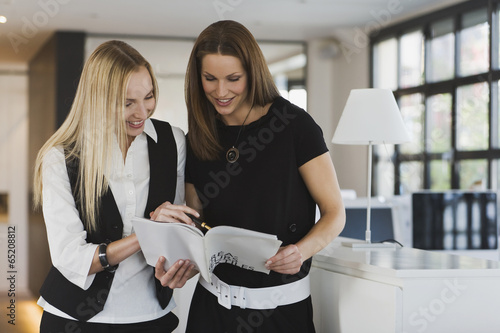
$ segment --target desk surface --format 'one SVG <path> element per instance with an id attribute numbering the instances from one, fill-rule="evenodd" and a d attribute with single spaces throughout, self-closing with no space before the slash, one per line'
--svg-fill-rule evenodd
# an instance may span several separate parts
<path id="1" fill-rule="evenodd" d="M 383 276 L 396 278 L 427 277 L 453 277 L 500 276 L 500 262 L 489 260 L 451 254 L 420 250 L 412 248 L 400 247 L 393 249 L 355 249 L 341 245 L 341 239 L 336 239 L 313 257 L 313 266 L 336 272 L 352 274 L 364 277 L 368 274 L 377 274 Z"/>

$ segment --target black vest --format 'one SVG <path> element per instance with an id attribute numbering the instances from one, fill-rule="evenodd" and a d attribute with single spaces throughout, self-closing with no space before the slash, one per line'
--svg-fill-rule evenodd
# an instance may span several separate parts
<path id="1" fill-rule="evenodd" d="M 53 265 L 40 290 L 40 294 L 48 303 L 69 315 L 81 321 L 87 321 L 103 309 L 115 274 L 105 271 L 97 273 L 90 287 L 86 291 L 67 280 Z M 171 126 L 168 123 L 152 119 L 158 138 L 156 143 L 148 136 L 148 147 L 150 167 L 150 178 L 148 198 L 144 217 L 149 218 L 149 213 L 166 201 L 174 202 L 177 180 L 177 149 Z M 123 223 L 113 195 L 109 189 L 102 199 L 98 217 L 98 226 L 95 232 L 87 234 L 87 242 L 97 244 L 114 241 L 122 239 Z M 68 174 L 73 194 L 79 210 L 80 192 L 77 185 L 78 171 L 78 161 L 74 160 L 67 163 Z M 168 304 L 172 295 L 172 289 L 162 286 L 156 278 L 156 295 L 163 310 Z"/>

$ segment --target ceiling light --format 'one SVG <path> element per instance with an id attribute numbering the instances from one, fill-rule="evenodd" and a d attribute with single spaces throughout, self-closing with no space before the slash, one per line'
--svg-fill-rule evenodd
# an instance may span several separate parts
<path id="1" fill-rule="evenodd" d="M 2 24 L 7 22 L 7 18 L 4 16 L 0 15 L 0 23 L 2 23 Z"/>

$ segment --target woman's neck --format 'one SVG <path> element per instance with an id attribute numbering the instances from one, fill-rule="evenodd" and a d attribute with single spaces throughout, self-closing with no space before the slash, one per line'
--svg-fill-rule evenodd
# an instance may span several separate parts
<path id="1" fill-rule="evenodd" d="M 236 117 L 227 117 L 222 116 L 220 117 L 224 124 L 228 126 L 242 126 L 247 125 L 257 120 L 266 115 L 271 105 L 271 103 L 264 106 L 254 106 L 250 108 L 248 112 L 242 113 Z"/>

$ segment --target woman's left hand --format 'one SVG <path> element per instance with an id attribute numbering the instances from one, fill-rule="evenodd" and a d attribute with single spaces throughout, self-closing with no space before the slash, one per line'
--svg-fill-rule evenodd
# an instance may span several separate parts
<path id="1" fill-rule="evenodd" d="M 303 258 L 298 247 L 294 244 L 282 247 L 278 250 L 277 254 L 270 258 L 268 260 L 265 265 L 267 269 L 283 274 L 295 274 L 299 272 L 303 262 Z"/>
<path id="2" fill-rule="evenodd" d="M 187 281 L 199 272 L 195 269 L 195 264 L 191 264 L 189 260 L 179 260 L 166 271 L 165 272 L 164 266 L 166 258 L 160 257 L 157 262 L 155 268 L 155 276 L 160 282 L 163 287 L 168 287 L 172 289 L 176 288 L 180 288 L 184 286 Z"/>

